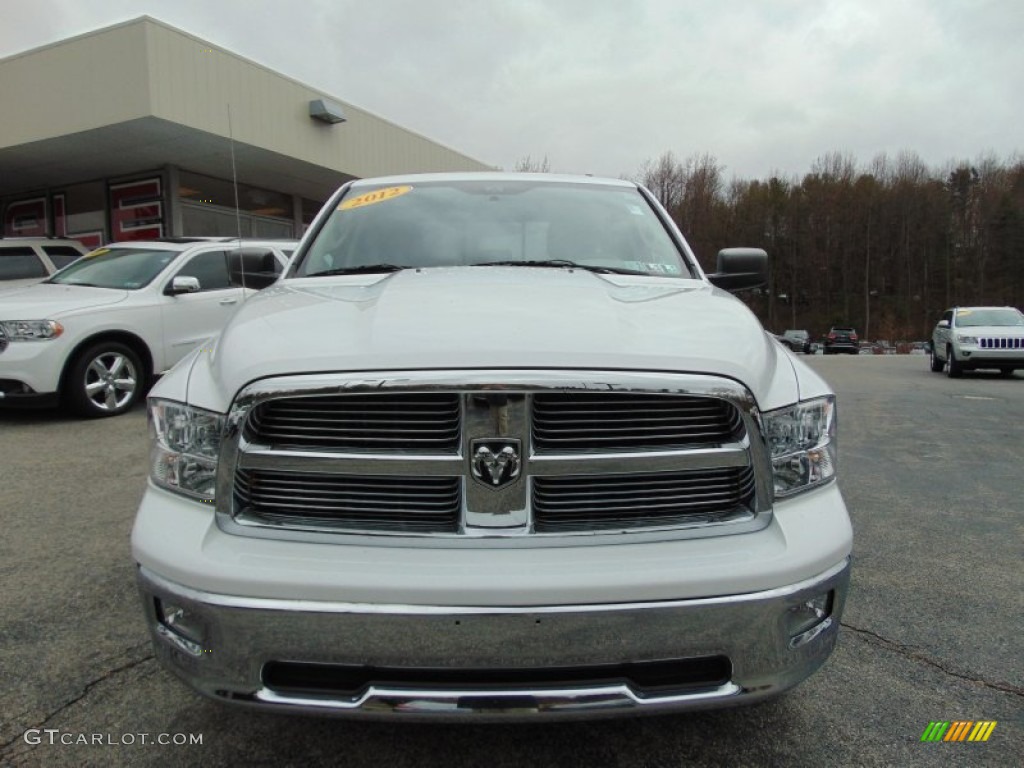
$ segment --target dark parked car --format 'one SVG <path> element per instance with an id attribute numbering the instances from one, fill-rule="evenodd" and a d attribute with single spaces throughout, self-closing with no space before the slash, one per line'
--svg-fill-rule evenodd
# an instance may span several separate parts
<path id="1" fill-rule="evenodd" d="M 809 354 L 811 350 L 810 334 L 805 330 L 786 330 L 780 338 L 780 342 L 793 351 L 802 353 Z"/>
<path id="2" fill-rule="evenodd" d="M 848 327 L 832 327 L 826 337 L 824 345 L 824 355 L 841 353 L 859 354 L 858 336 L 854 328 Z"/>

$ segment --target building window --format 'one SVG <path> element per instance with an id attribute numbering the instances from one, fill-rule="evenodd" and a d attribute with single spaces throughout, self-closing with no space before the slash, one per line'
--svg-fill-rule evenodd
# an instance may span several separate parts
<path id="1" fill-rule="evenodd" d="M 59 237 L 66 237 L 77 240 L 87 247 L 95 248 L 107 242 L 106 231 L 106 186 L 102 181 L 69 186 L 53 196 L 54 234 Z"/>
<path id="2" fill-rule="evenodd" d="M 236 217 L 235 202 L 235 189 L 232 182 L 182 170 L 179 175 L 179 196 L 182 214 L 182 234 L 188 236 L 239 236 L 246 237 L 289 238 L 294 236 L 294 223 L 292 217 L 292 199 L 290 195 L 238 183 L 238 209 Z"/>

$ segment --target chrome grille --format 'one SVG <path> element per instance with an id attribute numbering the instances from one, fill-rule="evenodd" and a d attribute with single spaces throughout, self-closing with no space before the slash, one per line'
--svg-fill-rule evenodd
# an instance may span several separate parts
<path id="1" fill-rule="evenodd" d="M 1024 349 L 1024 337 L 984 337 L 979 339 L 979 346 L 984 349 Z"/>
<path id="2" fill-rule="evenodd" d="M 244 388 L 233 406 L 218 472 L 217 523 L 229 533 L 309 540 L 351 532 L 417 537 L 420 545 L 454 546 L 557 546 L 594 543 L 628 530 L 635 541 L 715 535 L 758 530 L 770 522 L 772 494 L 770 457 L 760 434 L 755 400 L 741 384 L 721 377 L 681 374 L 547 370 L 527 371 L 420 371 L 389 374 L 327 374 L 263 379 Z M 512 457 L 516 470 L 496 484 L 487 460 L 498 452 Z"/>
<path id="3" fill-rule="evenodd" d="M 717 522 L 732 516 L 749 517 L 752 513 L 754 479 L 751 467 L 596 477 L 578 476 L 535 479 L 533 490 L 535 530 L 540 533 L 675 525 L 699 522 Z"/>
<path id="4" fill-rule="evenodd" d="M 648 394 L 612 393 L 549 393 L 536 395 L 533 400 L 533 442 L 537 453 L 552 452 L 565 453 L 625 450 L 645 450 L 716 445 L 737 439 L 742 433 L 742 424 L 738 412 L 728 401 L 713 398 Z"/>
<path id="5" fill-rule="evenodd" d="M 302 525 L 359 530 L 398 530 L 422 533 L 449 533 L 457 531 L 460 503 L 460 483 L 457 477 L 435 477 L 351 476 L 259 470 L 238 470 L 235 476 L 235 501 L 246 514 L 276 524 L 298 523 Z"/>
<path id="6" fill-rule="evenodd" d="M 398 394 L 368 394 L 295 397 L 272 400 L 257 406 L 249 416 L 247 439 L 253 442 L 283 447 L 328 449 L 350 451 L 376 451 L 410 453 L 455 453 L 459 448 L 460 425 L 459 395 L 453 394 L 402 393 Z"/>

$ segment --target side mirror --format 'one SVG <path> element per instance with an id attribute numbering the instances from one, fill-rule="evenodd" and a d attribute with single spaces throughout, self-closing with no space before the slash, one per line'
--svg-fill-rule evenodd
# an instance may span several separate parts
<path id="1" fill-rule="evenodd" d="M 937 327 L 944 328 L 949 328 L 951 323 L 947 320 L 943 319 L 944 320 L 941 320 L 937 323 Z"/>
<path id="2" fill-rule="evenodd" d="M 175 276 L 165 290 L 165 294 L 173 296 L 181 294 L 198 292 L 202 289 L 198 278 L 191 276 Z"/>
<path id="3" fill-rule="evenodd" d="M 274 283 L 278 279 L 280 272 L 277 259 L 273 251 L 265 248 L 257 247 L 243 247 L 229 252 L 228 257 L 230 281 L 232 285 L 256 290 L 260 290 Z"/>
<path id="4" fill-rule="evenodd" d="M 718 287 L 732 292 L 760 287 L 767 283 L 768 269 L 768 255 L 763 249 L 751 248 L 729 248 L 720 250 L 717 256 L 717 272 L 706 275 L 710 281 Z"/>

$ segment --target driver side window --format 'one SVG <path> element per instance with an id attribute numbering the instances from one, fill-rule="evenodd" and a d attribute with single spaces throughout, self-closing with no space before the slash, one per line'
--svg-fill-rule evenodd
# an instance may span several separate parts
<path id="1" fill-rule="evenodd" d="M 229 276 L 227 251 L 207 251 L 191 258 L 182 269 L 177 272 L 175 276 L 194 277 L 198 279 L 201 292 L 233 288 Z"/>

